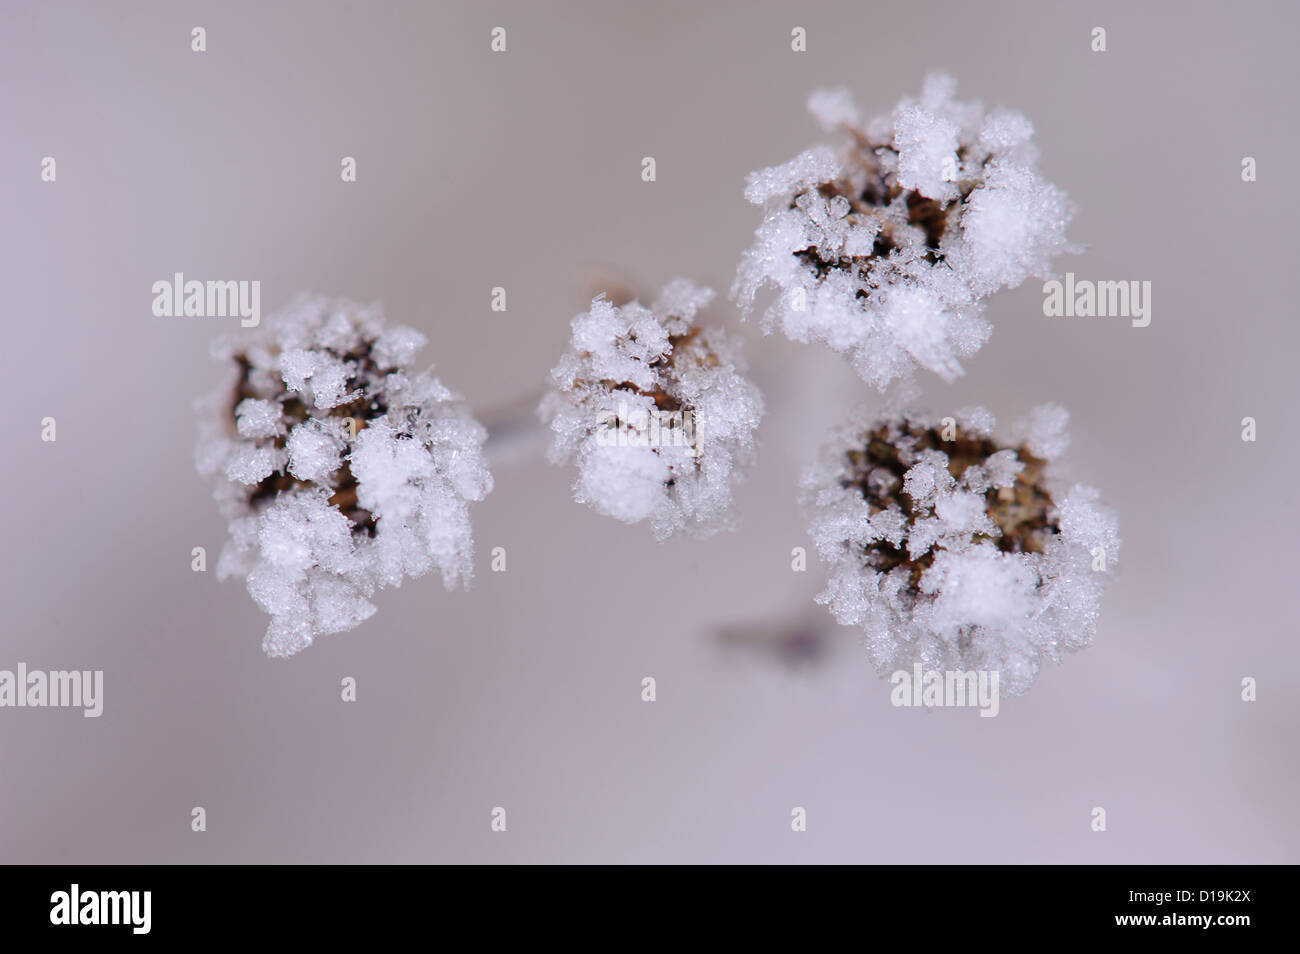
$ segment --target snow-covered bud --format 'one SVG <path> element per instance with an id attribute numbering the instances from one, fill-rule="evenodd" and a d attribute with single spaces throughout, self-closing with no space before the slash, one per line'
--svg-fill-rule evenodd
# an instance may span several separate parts
<path id="1" fill-rule="evenodd" d="M 778 293 L 765 314 L 765 328 L 779 327 L 793 341 L 820 341 L 849 357 L 862 379 L 883 390 L 893 379 L 909 379 L 920 366 L 949 381 L 962 373 L 960 360 L 974 354 L 991 334 L 982 300 L 999 289 L 1015 287 L 1031 276 L 1048 277 L 1053 255 L 1072 249 L 1064 235 L 1074 208 L 1064 193 L 1039 175 L 1030 122 L 1021 114 L 953 100 L 954 80 L 941 74 L 927 77 L 920 100 L 904 99 L 891 114 L 864 125 L 847 91 L 815 92 L 808 105 L 826 129 L 843 135 L 839 147 L 817 146 L 783 165 L 750 174 L 745 197 L 765 208 L 765 217 L 742 260 L 731 293 L 747 315 L 753 311 L 758 290 L 770 284 Z"/>
<path id="2" fill-rule="evenodd" d="M 216 494 L 231 534 L 219 557 L 217 576 L 245 578 L 250 595 L 271 617 L 262 648 L 271 656 L 288 656 L 308 646 L 316 636 L 352 629 L 376 611 L 369 599 L 376 589 L 438 569 L 448 589 L 472 577 L 472 537 L 467 502 L 481 500 L 493 486 L 481 452 L 486 433 L 457 398 L 428 371 L 414 374 L 409 368 L 426 338 L 411 328 L 387 325 L 379 308 L 306 296 L 264 321 L 256 331 L 218 342 L 213 353 L 230 367 L 230 380 L 205 403 L 197 461 L 201 473 L 219 478 Z"/>
<path id="3" fill-rule="evenodd" d="M 993 438 L 994 416 L 982 408 L 970 408 L 938 423 L 913 413 L 852 424 L 838 433 L 803 480 L 803 497 L 812 514 L 810 533 L 831 574 L 827 588 L 819 597 L 841 624 L 863 628 L 869 657 L 882 675 L 919 664 L 926 670 L 997 670 L 1004 690 L 1021 694 L 1031 686 L 1043 661 L 1089 645 L 1095 633 L 1103 584 L 1110 576 L 1119 551 L 1117 522 L 1092 489 L 1077 485 L 1063 493 L 1050 477 L 1048 463 L 1066 448 L 1068 414 L 1057 405 L 1043 405 L 1016 428 L 1017 441 L 1006 447 Z"/>
<path id="4" fill-rule="evenodd" d="M 705 535 L 727 524 L 733 488 L 754 453 L 754 431 L 763 412 L 761 394 L 741 373 L 739 351 L 720 330 L 696 327 L 695 314 L 713 298 L 713 292 L 678 278 L 668 284 L 649 309 L 634 301 L 618 307 L 601 297 L 573 321 L 570 347 L 550 375 L 553 387 L 538 409 L 554 435 L 549 457 L 557 465 L 576 460 L 575 500 L 628 523 L 647 520 L 660 541 L 682 528 Z"/>

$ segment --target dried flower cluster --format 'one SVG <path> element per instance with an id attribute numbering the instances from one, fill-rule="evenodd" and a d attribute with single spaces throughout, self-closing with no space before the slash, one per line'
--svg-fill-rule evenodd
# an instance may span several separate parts
<path id="1" fill-rule="evenodd" d="M 982 408 L 969 408 L 943 423 L 908 414 L 855 423 L 839 433 L 804 479 L 803 494 L 814 515 L 810 532 L 832 575 L 820 597 L 840 623 L 862 627 L 870 659 L 882 674 L 919 663 L 928 670 L 1000 670 L 1003 688 L 1017 694 L 1030 688 L 1043 661 L 1089 645 L 1095 630 L 1102 587 L 1118 557 L 1119 543 L 1115 517 L 1097 502 L 1097 491 L 1077 485 L 1063 493 L 1050 480 L 1048 464 L 1066 448 L 1068 414 L 1057 405 L 1043 405 L 1016 428 L 1017 442 L 1003 447 L 993 438 L 994 417 Z"/>
<path id="2" fill-rule="evenodd" d="M 209 402 L 198 454 L 199 472 L 219 478 L 216 494 L 231 533 L 218 561 L 218 578 L 244 577 L 251 596 L 271 617 L 262 648 L 271 656 L 288 656 L 308 646 L 319 635 L 351 629 L 376 611 L 369 599 L 376 589 L 439 569 L 448 589 L 471 578 L 473 545 L 467 503 L 483 499 L 493 484 L 480 452 L 486 431 L 430 372 L 412 373 L 410 365 L 426 338 L 412 328 L 387 326 L 378 308 L 364 308 L 344 301 L 304 298 L 264 321 L 256 331 L 216 344 L 215 354 L 228 363 L 231 378 Z"/>
<path id="3" fill-rule="evenodd" d="M 577 461 L 575 500 L 628 523 L 647 520 L 660 541 L 683 527 L 704 535 L 726 525 L 734 486 L 753 454 L 753 433 L 764 410 L 760 393 L 741 373 L 739 354 L 721 331 L 696 327 L 695 314 L 713 298 L 713 293 L 679 278 L 668 284 L 649 309 L 634 301 L 618 307 L 599 296 L 588 311 L 573 319 L 571 345 L 551 374 L 552 387 L 539 410 L 553 432 L 550 460 L 559 464 Z"/>
<path id="4" fill-rule="evenodd" d="M 222 477 L 216 493 L 231 526 L 217 575 L 245 577 L 252 597 L 272 616 L 263 647 L 272 655 L 292 655 L 321 634 L 349 629 L 373 613 L 372 592 L 437 568 L 449 588 L 472 575 L 472 539 L 467 506 L 493 487 L 481 453 L 485 431 L 434 376 L 408 370 L 425 338 L 411 329 L 386 326 L 379 311 L 328 300 L 303 299 L 217 352 L 230 363 L 231 381 L 213 401 L 199 454 L 200 470 Z M 750 174 L 745 195 L 766 214 L 738 270 L 731 295 L 748 314 L 764 285 L 776 288 L 764 322 L 798 341 L 821 341 L 849 357 L 862 378 L 880 390 L 923 367 L 950 381 L 990 334 L 983 301 L 997 291 L 1049 273 L 1052 256 L 1072 249 L 1065 237 L 1072 203 L 1038 173 L 1030 123 L 1020 114 L 954 100 L 954 81 L 936 74 L 889 115 L 865 124 L 845 91 L 814 93 L 809 108 L 842 143 L 810 149 L 788 163 Z M 1089 487 L 1057 487 L 1049 466 L 1067 445 L 1065 409 L 1045 404 L 1030 415 L 1006 447 L 993 438 L 993 414 L 974 407 L 937 423 L 913 413 L 858 420 L 838 433 L 802 482 L 817 550 L 830 567 L 829 585 L 819 597 L 840 623 L 863 628 L 870 657 L 879 669 L 997 670 L 1008 692 L 1027 691 L 1043 662 L 1090 643 L 1102 589 L 1118 556 L 1117 522 Z M 646 521 L 660 541 L 681 530 L 706 535 L 729 524 L 733 490 L 752 458 L 763 402 L 726 335 L 695 324 L 714 292 L 675 278 L 649 307 L 598 298 L 579 316 L 538 412 L 552 431 L 551 462 L 576 463 L 575 500 L 627 523 Z"/>
<path id="5" fill-rule="evenodd" d="M 1039 175 L 1030 122 L 1022 114 L 1001 110 L 986 113 L 981 103 L 954 101 L 955 81 L 941 74 L 927 77 L 920 100 L 904 99 L 889 115 L 864 124 L 847 91 L 822 91 L 811 96 L 808 106 L 826 129 L 843 135 L 840 147 L 818 146 L 781 165 L 750 174 L 745 195 L 752 203 L 765 206 L 765 217 L 739 268 L 731 293 L 748 315 L 762 286 L 773 285 L 778 293 L 765 315 L 765 328 L 780 327 L 791 340 L 821 342 L 850 357 L 860 377 L 880 389 L 922 367 L 949 381 L 962 373 L 960 361 L 982 347 L 992 330 L 984 317 L 983 299 L 1000 288 L 1016 287 L 1030 276 L 1048 277 L 1052 255 L 1071 249 L 1063 234 L 1074 210 L 1066 195 Z"/>

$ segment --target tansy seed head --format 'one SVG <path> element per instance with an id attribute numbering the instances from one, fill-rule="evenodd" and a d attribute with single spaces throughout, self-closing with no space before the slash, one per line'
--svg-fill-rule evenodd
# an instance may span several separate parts
<path id="1" fill-rule="evenodd" d="M 1063 234 L 1073 210 L 1065 194 L 1038 175 L 1031 123 L 1018 113 L 984 110 L 980 104 L 954 101 L 952 79 L 936 74 L 927 78 L 920 100 L 904 99 L 890 115 L 864 124 L 846 91 L 814 93 L 808 104 L 826 129 L 843 135 L 840 147 L 817 146 L 783 165 L 754 172 L 747 181 L 746 198 L 767 210 L 752 247 L 744 254 L 731 295 L 750 313 L 760 287 L 774 285 L 778 295 L 765 314 L 768 328 L 779 327 L 794 341 L 821 341 L 851 358 L 858 373 L 878 389 L 923 367 L 950 381 L 962 372 L 960 360 L 978 351 L 990 334 L 981 300 L 1000 288 L 1017 286 L 1031 275 L 1049 275 L 1051 256 L 1070 249 Z"/>
<path id="2" fill-rule="evenodd" d="M 467 503 L 482 499 L 493 483 L 480 454 L 485 433 L 456 397 L 428 372 L 415 374 L 408 370 L 425 337 L 412 329 L 387 325 L 380 311 L 343 301 L 304 298 L 263 322 L 257 331 L 218 343 L 214 353 L 229 366 L 232 380 L 208 401 L 197 458 L 201 473 L 221 477 L 216 493 L 232 535 L 218 560 L 218 577 L 243 577 L 255 601 L 272 616 L 262 648 L 270 655 L 287 656 L 309 645 L 317 635 L 351 629 L 376 611 L 368 599 L 376 589 L 439 568 L 449 589 L 472 576 L 472 542 Z"/>
<path id="3" fill-rule="evenodd" d="M 554 463 L 578 462 L 575 500 L 628 523 L 649 520 L 656 537 L 662 540 L 680 528 L 707 535 L 727 523 L 733 488 L 753 453 L 753 432 L 762 413 L 761 395 L 741 374 L 738 351 L 719 330 L 697 328 L 695 314 L 711 300 L 714 293 L 677 278 L 648 309 L 634 301 L 618 307 L 598 296 L 589 311 L 573 319 L 571 345 L 551 374 L 552 388 L 539 409 L 554 434 L 550 455 Z"/>
<path id="4" fill-rule="evenodd" d="M 1095 629 L 1102 585 L 1118 555 L 1119 543 L 1114 516 L 1097 502 L 1097 492 L 1078 485 L 1064 493 L 1051 481 L 1049 463 L 1065 449 L 1067 414 L 1059 407 L 1045 404 L 1018 426 L 1018 439 L 1008 445 L 994 439 L 992 415 L 982 408 L 970 408 L 943 422 L 912 413 L 853 423 L 838 434 L 803 480 L 803 495 L 812 512 L 811 535 L 831 571 L 827 589 L 819 596 L 841 623 L 863 628 L 870 657 L 881 673 L 921 666 L 941 670 L 997 669 L 1008 692 L 1021 693 L 1031 686 L 1042 661 L 1088 645 Z"/>

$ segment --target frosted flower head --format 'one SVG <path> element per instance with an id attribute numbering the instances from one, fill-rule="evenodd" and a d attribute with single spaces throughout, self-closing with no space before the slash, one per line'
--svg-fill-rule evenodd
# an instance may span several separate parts
<path id="1" fill-rule="evenodd" d="M 493 487 L 480 450 L 487 434 L 456 397 L 428 371 L 416 373 L 409 368 L 426 338 L 411 328 L 387 325 L 379 308 L 305 296 L 261 323 L 257 330 L 217 343 L 213 353 L 229 367 L 229 381 L 207 401 L 196 461 L 201 473 L 218 478 L 216 495 L 231 532 L 218 560 L 217 578 L 243 577 L 253 598 L 271 617 L 262 648 L 271 656 L 288 656 L 308 646 L 319 635 L 352 629 L 376 611 L 369 599 L 375 590 L 438 569 L 447 588 L 467 583 L 472 574 L 472 537 L 467 504 L 482 499 Z"/>
<path id="2" fill-rule="evenodd" d="M 648 521 L 660 541 L 683 528 L 705 535 L 727 524 L 733 488 L 754 453 L 753 433 L 764 410 L 760 393 L 741 373 L 739 352 L 721 331 L 695 326 L 696 313 L 713 298 L 713 292 L 678 278 L 667 285 L 649 309 L 634 301 L 619 307 L 598 296 L 589 311 L 573 319 L 571 345 L 551 374 L 552 387 L 539 409 L 554 435 L 549 455 L 555 464 L 577 461 L 575 500 L 627 523 Z"/>
<path id="3" fill-rule="evenodd" d="M 1064 653 L 1088 646 L 1095 632 L 1102 589 L 1119 554 L 1118 523 L 1093 489 L 1077 485 L 1063 493 L 1050 478 L 1048 464 L 1066 448 L 1068 415 L 1057 405 L 1040 406 L 1016 428 L 1017 441 L 1005 446 L 993 438 L 994 417 L 983 408 L 970 408 L 938 423 L 913 413 L 856 423 L 839 432 L 803 480 L 803 497 L 812 514 L 810 533 L 831 574 L 826 590 L 818 596 L 841 624 L 861 627 L 872 663 L 883 675 L 919 664 L 926 670 L 997 670 L 1004 690 L 1020 694 L 1030 688 L 1044 659 L 1059 661 Z"/>
<path id="4" fill-rule="evenodd" d="M 961 360 L 975 353 L 991 334 L 982 300 L 999 289 L 1016 287 L 1031 276 L 1048 277 L 1053 255 L 1072 249 L 1063 234 L 1074 210 L 1066 195 L 1039 175 L 1030 122 L 1021 114 L 954 100 L 955 81 L 941 74 L 927 77 L 920 99 L 903 99 L 889 115 L 864 124 L 847 91 L 814 92 L 808 105 L 825 129 L 842 135 L 839 146 L 816 146 L 783 165 L 753 172 L 747 179 L 746 198 L 765 209 L 765 217 L 739 267 L 731 293 L 747 315 L 753 311 L 759 289 L 771 285 L 777 294 L 763 318 L 768 331 L 778 326 L 793 341 L 819 341 L 850 357 L 859 375 L 882 391 L 892 380 L 910 378 L 919 366 L 949 381 L 962 373 Z"/>

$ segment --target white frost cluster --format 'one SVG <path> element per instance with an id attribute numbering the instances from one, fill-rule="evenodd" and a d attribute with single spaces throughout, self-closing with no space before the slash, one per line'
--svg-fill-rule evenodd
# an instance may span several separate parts
<path id="1" fill-rule="evenodd" d="M 862 378 L 882 391 L 893 379 L 910 379 L 918 365 L 949 381 L 962 373 L 960 361 L 978 351 L 990 334 L 982 300 L 999 289 L 1017 287 L 1030 276 L 1049 277 L 1053 255 L 1073 249 L 1064 234 L 1074 208 L 1064 193 L 1039 175 L 1031 123 L 1021 114 L 954 100 L 955 80 L 937 73 L 926 78 L 921 98 L 900 101 L 891 115 L 864 124 L 847 91 L 814 92 L 808 106 L 826 130 L 843 134 L 840 147 L 816 146 L 781 166 L 759 170 L 747 177 L 746 199 L 765 208 L 765 217 L 741 263 L 731 293 L 748 315 L 762 286 L 774 286 L 777 296 L 765 312 L 765 329 L 780 328 L 791 340 L 819 341 L 848 356 Z"/>
<path id="2" fill-rule="evenodd" d="M 733 487 L 754 454 L 753 434 L 764 409 L 759 390 L 741 374 L 739 350 L 719 331 L 695 326 L 695 314 L 712 300 L 714 292 L 675 278 L 648 309 L 635 301 L 619 307 L 598 296 L 589 311 L 573 319 L 571 345 L 551 374 L 553 387 L 538 409 L 554 434 L 549 457 L 556 464 L 577 460 L 575 500 L 628 523 L 648 520 L 660 541 L 684 527 L 703 536 L 727 525 Z"/>
<path id="3" fill-rule="evenodd" d="M 831 574 L 827 588 L 818 598 L 841 624 L 861 627 L 870 659 L 882 675 L 920 665 L 927 671 L 997 670 L 1003 689 L 1015 695 L 1031 688 L 1043 660 L 1060 661 L 1063 653 L 1089 646 L 1095 632 L 1103 584 L 1112 574 L 1120 546 L 1116 518 L 1098 502 L 1098 491 L 1078 485 L 1059 496 L 1043 476 L 1048 462 L 1066 448 L 1068 413 L 1056 405 L 1036 409 L 1017 429 L 1017 444 L 1004 448 L 992 439 L 993 415 L 981 408 L 968 408 L 944 425 L 911 413 L 874 422 L 862 418 L 838 433 L 803 480 L 803 496 L 812 516 L 810 533 Z"/>
<path id="4" fill-rule="evenodd" d="M 369 599 L 377 589 L 438 569 L 449 589 L 472 577 L 473 542 L 467 503 L 483 499 L 493 486 L 481 452 L 486 434 L 462 403 L 428 371 L 416 373 L 409 368 L 426 338 L 414 329 L 387 325 L 379 308 L 320 298 L 303 298 L 263 321 L 256 331 L 217 343 L 213 353 L 231 366 L 230 380 L 207 403 L 197 457 L 200 473 L 219 478 L 216 494 L 231 535 L 218 560 L 217 578 L 243 577 L 254 600 L 271 616 L 262 647 L 270 656 L 288 656 L 310 645 L 317 636 L 351 629 L 377 611 Z"/>

